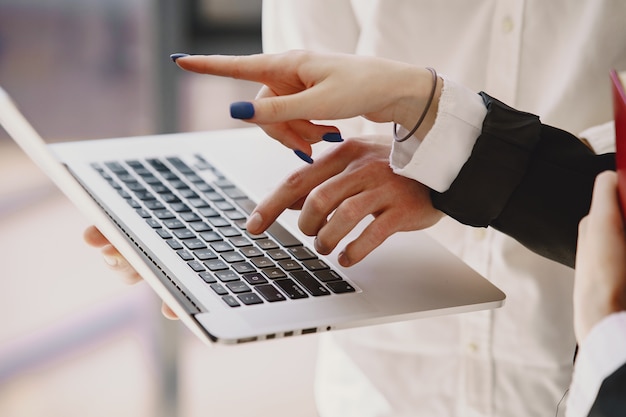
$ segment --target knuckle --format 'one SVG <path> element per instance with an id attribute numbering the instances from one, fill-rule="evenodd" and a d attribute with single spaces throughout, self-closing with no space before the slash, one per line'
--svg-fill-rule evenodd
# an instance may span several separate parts
<path id="1" fill-rule="evenodd" d="M 303 187 L 305 176 L 301 170 L 296 170 L 291 173 L 285 178 L 283 186 L 289 190 L 298 190 Z"/>
<path id="2" fill-rule="evenodd" d="M 330 196 L 323 188 L 317 188 L 312 191 L 307 199 L 307 208 L 312 214 L 317 215 L 324 215 L 328 214 L 330 203 Z"/>

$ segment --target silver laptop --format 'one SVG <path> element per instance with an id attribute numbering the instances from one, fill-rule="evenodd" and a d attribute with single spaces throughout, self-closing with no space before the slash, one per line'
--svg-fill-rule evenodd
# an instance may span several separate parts
<path id="1" fill-rule="evenodd" d="M 190 329 L 203 341 L 233 344 L 448 314 L 453 314 L 501 307 L 506 295 L 433 240 L 424 232 L 396 234 L 356 266 L 344 270 L 336 264 L 336 254 L 321 257 L 312 249 L 311 240 L 297 230 L 297 212 L 287 212 L 263 235 L 251 235 L 245 229 L 245 220 L 257 201 L 270 191 L 278 181 L 302 163 L 289 151 L 256 128 L 46 144 L 17 109 L 5 92 L 0 89 L 0 124 L 27 154 L 118 249 Z"/>

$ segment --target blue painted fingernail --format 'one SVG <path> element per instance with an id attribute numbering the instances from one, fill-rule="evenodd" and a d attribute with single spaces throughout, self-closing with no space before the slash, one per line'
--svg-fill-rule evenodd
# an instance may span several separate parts
<path id="1" fill-rule="evenodd" d="M 230 113 L 232 118 L 237 119 L 249 119 L 253 117 L 255 112 L 253 104 L 249 102 L 236 102 L 231 104 L 230 109 Z"/>
<path id="2" fill-rule="evenodd" d="M 327 133 L 322 136 L 322 139 L 327 142 L 340 142 L 344 141 L 340 133 L 336 132 L 330 132 L 332 133 Z"/>
<path id="3" fill-rule="evenodd" d="M 299 150 L 294 150 L 294 153 L 302 160 L 310 164 L 311 164 L 314 162 L 312 158 L 310 156 L 303 152 Z"/>
<path id="4" fill-rule="evenodd" d="M 176 54 L 171 54 L 170 57 L 174 63 L 177 59 L 189 56 L 189 54 L 183 53 L 174 53 Z"/>

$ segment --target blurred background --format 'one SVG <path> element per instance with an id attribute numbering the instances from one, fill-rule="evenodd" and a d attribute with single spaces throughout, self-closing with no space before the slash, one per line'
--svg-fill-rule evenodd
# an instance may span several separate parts
<path id="1" fill-rule="evenodd" d="M 187 416 L 228 415 L 315 416 L 312 381 L 316 350 L 316 335 L 233 347 L 209 347 L 200 343 L 179 323 L 166 321 L 160 313 L 160 302 L 144 284 L 129 286 L 107 269 L 98 251 L 83 245 L 82 232 L 89 224 L 28 160 L 0 128 L 0 402 L 0 415 L 13 417 L 48 416 Z M 229 119 L 228 104 L 232 101 L 254 97 L 259 85 L 185 73 L 168 59 L 173 52 L 242 54 L 260 52 L 261 0 L 0 0 L 0 84 L 12 97 L 32 124 L 48 142 L 243 127 L 243 123 Z"/>

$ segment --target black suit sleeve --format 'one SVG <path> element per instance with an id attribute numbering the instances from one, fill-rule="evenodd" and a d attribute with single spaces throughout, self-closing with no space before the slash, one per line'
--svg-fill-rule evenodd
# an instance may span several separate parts
<path id="1" fill-rule="evenodd" d="M 487 114 L 479 137 L 469 158 L 448 190 L 442 193 L 431 192 L 434 206 L 464 224 L 479 227 L 491 226 L 512 237 L 536 253 L 566 265 L 574 267 L 578 222 L 588 213 L 594 181 L 597 174 L 605 170 L 615 170 L 614 154 L 596 155 L 576 137 L 562 130 L 542 124 L 537 116 L 515 110 L 482 92 L 481 94 L 487 107 Z"/>
<path id="2" fill-rule="evenodd" d="M 626 364 L 625 364 L 603 381 L 598 394 L 589 414 L 589 417 L 624 417 L 626 413 Z"/>

